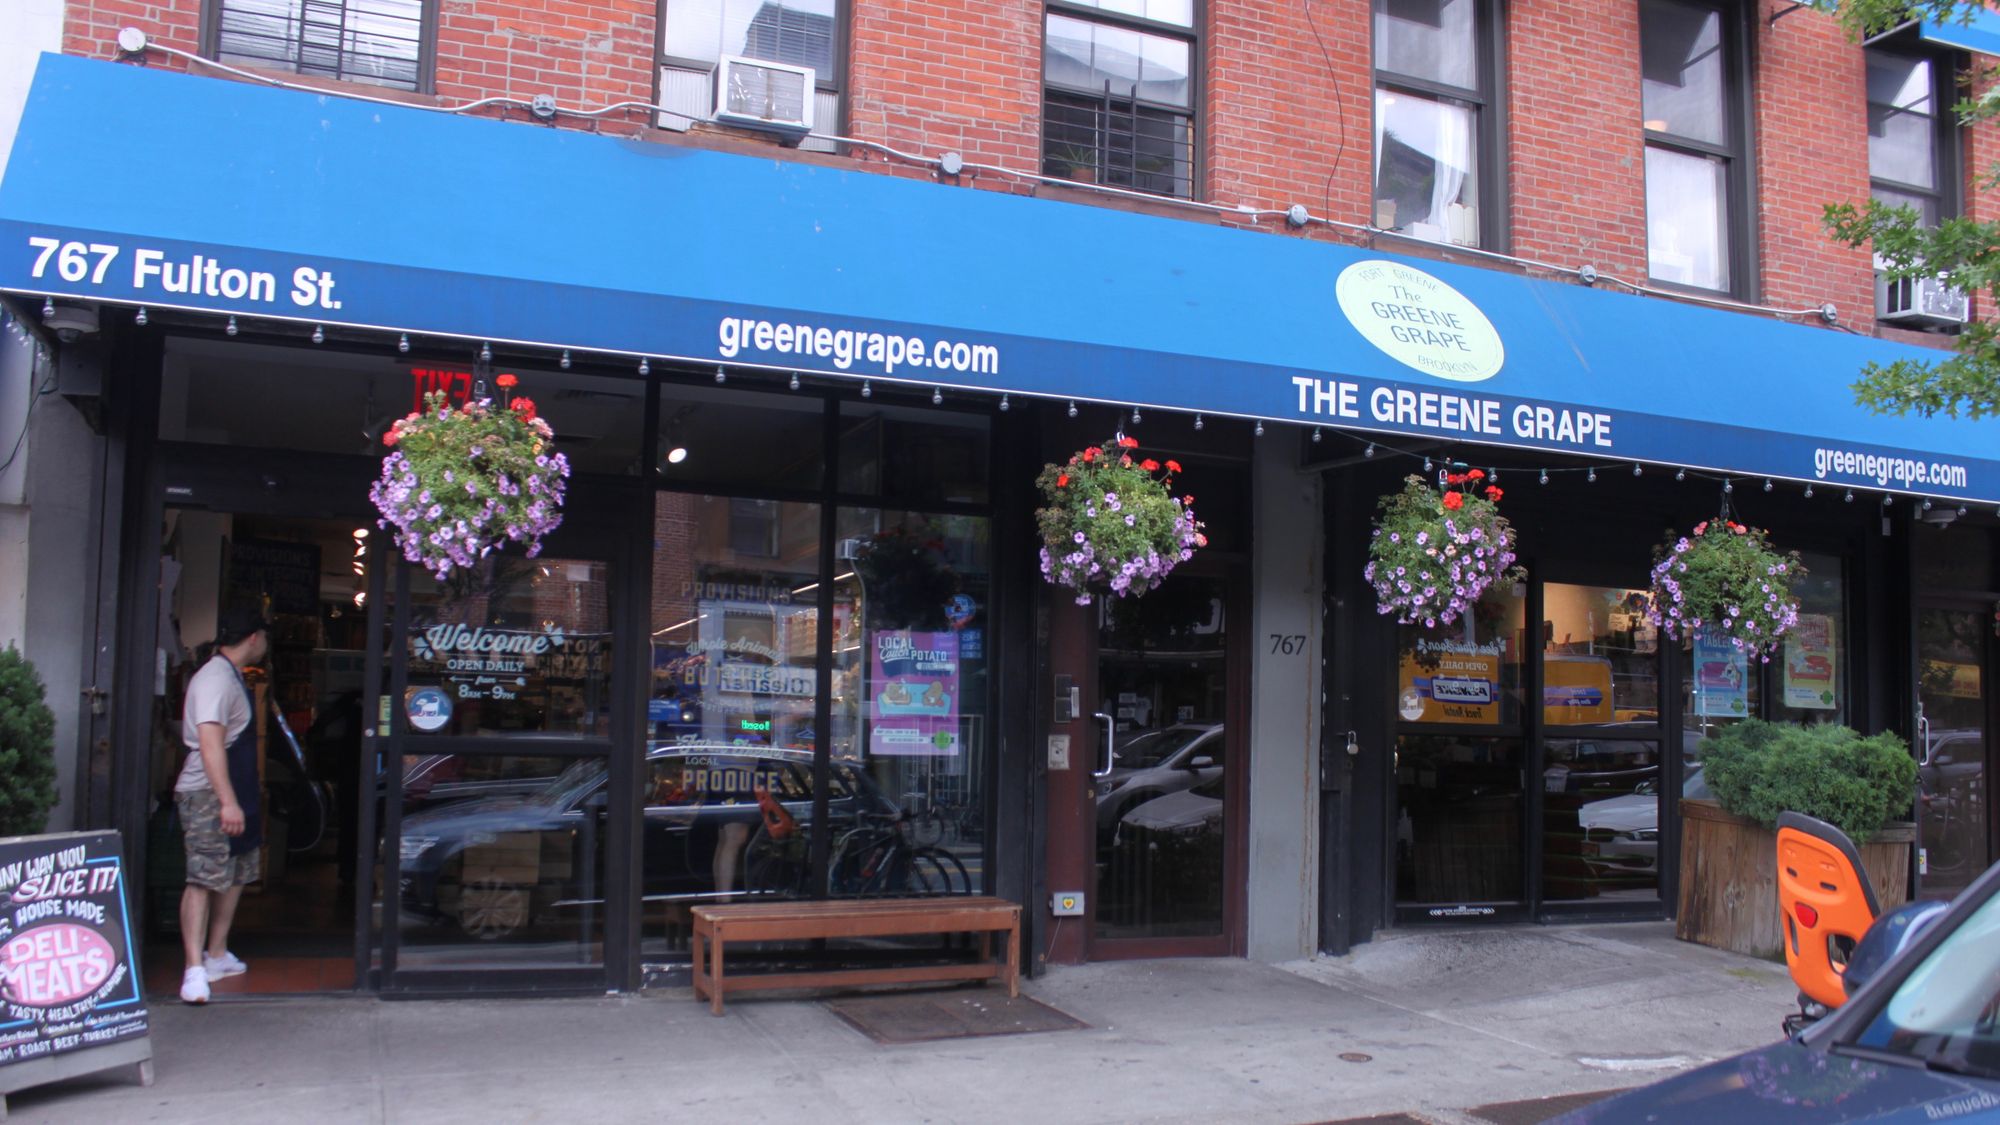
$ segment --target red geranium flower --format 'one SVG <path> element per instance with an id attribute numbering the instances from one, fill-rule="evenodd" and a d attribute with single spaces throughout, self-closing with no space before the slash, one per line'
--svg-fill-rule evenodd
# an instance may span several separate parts
<path id="1" fill-rule="evenodd" d="M 502 373 L 495 379 L 498 386 L 504 389 L 514 387 L 518 382 L 517 376 L 511 373 Z"/>
<path id="2" fill-rule="evenodd" d="M 1094 446 L 1085 448 L 1082 454 L 1083 461 L 1087 463 L 1094 461 L 1102 452 L 1100 448 Z"/>
<path id="3" fill-rule="evenodd" d="M 1149 458 L 1140 463 L 1140 467 L 1144 470 L 1150 472 L 1159 470 L 1161 467 L 1157 461 Z"/>
<path id="4" fill-rule="evenodd" d="M 1700 522 L 1692 529 L 1694 535 L 1699 536 L 1705 533 L 1707 525 L 1707 521 Z"/>
<path id="5" fill-rule="evenodd" d="M 1061 473 L 1056 481 L 1059 488 L 1067 486 L 1070 478 L 1068 473 Z"/>
<path id="6" fill-rule="evenodd" d="M 1488 486 L 1484 491 L 1486 498 L 1495 502 L 1499 501 L 1503 495 L 1503 490 L 1496 486 Z"/>
<path id="7" fill-rule="evenodd" d="M 1467 479 L 1474 481 L 1483 479 L 1486 475 L 1483 470 L 1475 468 L 1469 471 L 1466 475 Z"/>
<path id="8" fill-rule="evenodd" d="M 393 428 L 382 434 L 382 441 L 384 445 L 393 447 L 399 439 L 399 433 Z"/>
<path id="9" fill-rule="evenodd" d="M 519 413 L 524 420 L 533 420 L 536 416 L 535 405 L 532 400 L 525 397 L 521 397 L 513 400 L 510 405 L 512 409 Z"/>
<path id="10" fill-rule="evenodd" d="M 1171 473 L 1180 473 L 1182 470 L 1180 465 L 1177 461 L 1169 460 L 1165 463 L 1167 470 Z"/>
<path id="11" fill-rule="evenodd" d="M 1129 454 L 1121 454 L 1120 461 L 1121 465 L 1128 466 L 1134 464 Z"/>
<path id="12" fill-rule="evenodd" d="M 1443 507 L 1448 510 L 1458 511 L 1463 505 L 1463 494 L 1454 491 L 1445 493 L 1442 500 Z"/>
<path id="13" fill-rule="evenodd" d="M 1140 443 L 1135 438 L 1127 437 L 1122 437 L 1118 439 L 1120 446 L 1130 449 L 1138 447 Z"/>

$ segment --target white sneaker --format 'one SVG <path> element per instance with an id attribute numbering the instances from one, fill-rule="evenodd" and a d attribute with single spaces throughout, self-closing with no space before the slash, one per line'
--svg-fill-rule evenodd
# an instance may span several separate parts
<path id="1" fill-rule="evenodd" d="M 208 980 L 212 981 L 247 972 L 247 965 L 230 951 L 226 951 L 219 957 L 204 955 L 203 964 Z"/>
<path id="2" fill-rule="evenodd" d="M 185 969 L 180 995 L 184 1003 L 199 1005 L 207 1003 L 210 998 L 209 975 L 206 969 L 201 967 Z"/>

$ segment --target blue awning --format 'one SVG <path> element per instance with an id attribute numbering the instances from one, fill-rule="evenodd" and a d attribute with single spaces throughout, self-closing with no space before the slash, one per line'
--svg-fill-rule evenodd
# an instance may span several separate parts
<path id="1" fill-rule="evenodd" d="M 1975 8 L 1965 21 L 1925 21 L 1919 24 L 1918 35 L 1925 42 L 2000 58 L 2000 14 L 1984 8 Z"/>
<path id="2" fill-rule="evenodd" d="M 854 377 L 1170 408 L 1861 487 L 2000 502 L 1995 425 L 1876 416 L 1854 405 L 1849 386 L 1862 364 L 1938 354 L 1843 332 L 1321 242 L 834 168 L 431 112 L 62 56 L 42 56 L 0 194 L 0 287 L 14 292 Z"/>

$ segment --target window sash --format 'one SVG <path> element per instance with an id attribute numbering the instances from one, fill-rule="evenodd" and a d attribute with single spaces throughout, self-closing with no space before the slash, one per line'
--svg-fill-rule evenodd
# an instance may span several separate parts
<path id="1" fill-rule="evenodd" d="M 427 27 L 429 14 L 424 0 L 218 0 L 214 8 L 213 55 L 219 60 L 412 91 L 424 88 L 428 61 Z"/>

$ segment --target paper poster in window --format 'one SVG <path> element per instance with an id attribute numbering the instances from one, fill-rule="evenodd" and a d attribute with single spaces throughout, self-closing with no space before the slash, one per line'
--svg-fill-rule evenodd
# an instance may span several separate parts
<path id="1" fill-rule="evenodd" d="M 1787 634 L 1784 647 L 1782 687 L 1782 705 L 1794 709 L 1832 710 L 1836 708 L 1837 662 L 1832 615 L 1801 614 L 1795 627 Z"/>
<path id="2" fill-rule="evenodd" d="M 955 756 L 959 751 L 958 692 L 958 639 L 956 633 L 889 630 L 875 632 L 871 658 L 869 747 L 871 754 L 895 756 Z"/>
<path id="3" fill-rule="evenodd" d="M 1501 646 L 1497 643 L 1480 644 L 1457 641 L 1435 641 L 1419 637 L 1413 648 L 1405 652 L 1401 661 L 1399 694 L 1407 700 L 1413 691 L 1422 704 L 1419 714 L 1403 714 L 1410 721 L 1474 724 L 1499 723 Z"/>
<path id="4" fill-rule="evenodd" d="M 1748 683 L 1748 655 L 1725 639 L 1712 639 L 1704 633 L 1697 633 L 1694 640 L 1692 677 L 1696 716 L 1705 717 L 1741 718 L 1747 715 Z"/>

